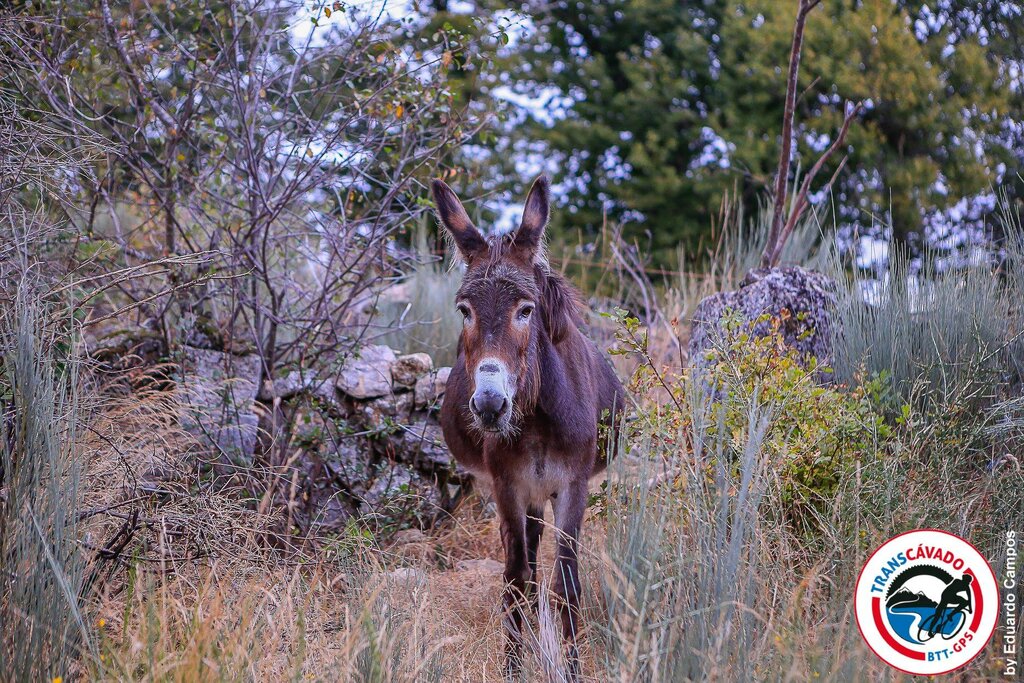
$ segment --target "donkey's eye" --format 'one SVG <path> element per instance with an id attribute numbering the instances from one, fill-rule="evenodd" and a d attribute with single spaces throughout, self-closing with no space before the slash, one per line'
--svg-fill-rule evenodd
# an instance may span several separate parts
<path id="1" fill-rule="evenodd" d="M 466 322 L 470 319 L 471 313 L 470 308 L 465 304 L 460 303 L 457 306 L 458 311 L 463 317 Z"/>
<path id="2" fill-rule="evenodd" d="M 523 321 L 528 320 L 534 311 L 534 306 L 531 304 L 526 304 L 519 309 L 518 314 L 518 318 Z"/>

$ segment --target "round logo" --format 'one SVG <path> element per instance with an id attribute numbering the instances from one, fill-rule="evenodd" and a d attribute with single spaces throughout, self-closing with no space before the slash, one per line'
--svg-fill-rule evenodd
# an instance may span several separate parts
<path id="1" fill-rule="evenodd" d="M 985 558 L 967 541 L 944 531 L 927 529 L 911 531 L 892 538 L 875 551 L 862 570 L 855 589 L 855 612 L 859 630 L 872 651 L 889 665 L 912 675 L 935 675 L 947 673 L 966 665 L 982 651 L 994 633 L 999 605 L 999 591 L 995 575 Z"/>

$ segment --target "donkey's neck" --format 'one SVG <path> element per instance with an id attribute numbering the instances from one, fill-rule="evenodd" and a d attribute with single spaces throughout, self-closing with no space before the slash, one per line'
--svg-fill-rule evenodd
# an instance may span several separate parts
<path id="1" fill-rule="evenodd" d="M 586 378 L 589 372 L 589 362 L 586 347 L 588 343 L 580 331 L 573 327 L 557 345 L 545 336 L 541 341 L 538 356 L 540 385 L 534 415 L 537 419 L 545 421 L 550 429 L 561 436 L 559 440 L 568 443 L 579 438 L 581 430 L 585 430 L 588 418 Z"/>

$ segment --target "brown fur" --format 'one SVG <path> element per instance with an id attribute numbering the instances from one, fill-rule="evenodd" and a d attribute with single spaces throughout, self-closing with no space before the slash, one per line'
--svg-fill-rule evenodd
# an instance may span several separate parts
<path id="1" fill-rule="evenodd" d="M 547 181 L 541 177 L 530 192 L 520 228 L 510 235 L 485 240 L 472 224 L 452 191 L 438 180 L 433 189 L 441 218 L 468 266 L 457 300 L 471 312 L 458 345 L 458 358 L 449 378 L 440 417 L 445 439 L 454 457 L 468 470 L 492 483 L 500 518 L 505 557 L 506 638 L 509 676 L 517 675 L 521 655 L 524 601 L 534 601 L 538 551 L 546 502 L 551 500 L 558 534 L 555 587 L 571 668 L 575 668 L 580 584 L 577 573 L 577 543 L 588 494 L 588 479 L 603 469 L 608 446 L 614 447 L 617 424 L 623 401 L 623 389 L 608 362 L 580 330 L 583 309 L 579 295 L 559 274 L 551 272 L 542 256 L 542 238 L 548 212 Z M 482 429 L 469 407 L 477 369 L 483 357 L 500 359 L 515 377 L 515 391 L 508 425 L 498 433 Z M 535 308 L 528 325 L 514 317 L 530 304 Z"/>

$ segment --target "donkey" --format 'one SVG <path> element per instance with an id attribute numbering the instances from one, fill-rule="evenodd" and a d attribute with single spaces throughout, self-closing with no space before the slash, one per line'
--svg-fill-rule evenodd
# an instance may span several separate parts
<path id="1" fill-rule="evenodd" d="M 588 497 L 588 480 L 605 468 L 608 446 L 614 447 L 624 391 L 610 364 L 578 328 L 582 323 L 581 297 L 561 275 L 548 269 L 543 237 L 549 214 L 549 182 L 543 175 L 535 181 L 527 197 L 520 226 L 509 234 L 485 238 L 475 227 L 455 193 L 440 179 L 431 184 L 439 217 L 465 263 L 466 271 L 455 302 L 464 319 L 456 362 L 450 374 L 440 416 L 445 441 L 457 461 L 478 478 L 491 482 L 497 506 L 505 557 L 503 601 L 507 679 L 518 678 L 521 668 L 526 603 L 537 609 L 537 553 L 543 530 L 546 501 L 551 500 L 558 537 L 555 570 L 555 594 L 571 677 L 578 677 L 577 637 L 579 625 L 580 584 L 577 566 L 578 539 Z"/>

